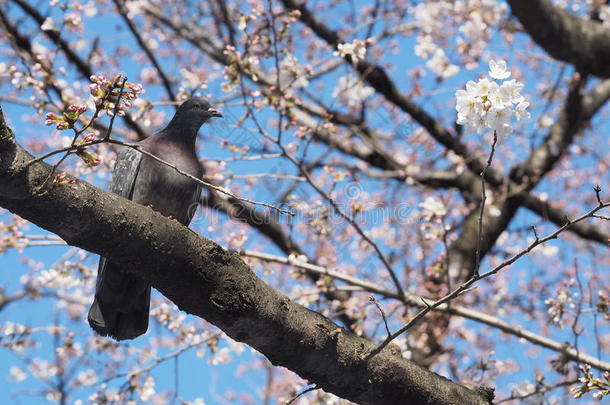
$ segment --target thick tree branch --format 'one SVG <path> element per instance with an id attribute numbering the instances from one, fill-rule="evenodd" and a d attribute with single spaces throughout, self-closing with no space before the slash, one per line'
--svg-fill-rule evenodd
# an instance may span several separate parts
<path id="1" fill-rule="evenodd" d="M 590 73 L 599 77 L 610 77 L 610 30 L 598 22 L 585 20 L 556 7 L 548 0 L 509 0 L 513 13 L 519 20 L 532 39 L 554 58 L 575 65 L 578 70 L 584 73 Z"/>
<path id="2" fill-rule="evenodd" d="M 210 321 L 234 339 L 246 343 L 265 355 L 274 364 L 289 368 L 327 391 L 361 404 L 402 404 L 406 403 L 463 404 L 491 404 L 490 394 L 459 386 L 402 358 L 399 351 L 390 347 L 369 359 L 362 358 L 374 348 L 373 344 L 342 329 L 321 315 L 293 302 L 261 281 L 235 253 L 227 252 L 213 242 L 197 235 L 177 222 L 166 218 L 151 210 L 83 182 L 50 188 L 40 192 L 38 188 L 50 174 L 50 167 L 41 162 L 24 167 L 33 158 L 17 144 L 0 114 L 0 205 L 63 238 L 69 243 L 105 256 L 120 264 L 126 264 L 185 311 Z"/>
<path id="3" fill-rule="evenodd" d="M 262 233 L 287 255 L 294 254 L 300 255 L 306 253 L 284 231 L 274 217 L 267 212 L 258 211 L 253 207 L 238 200 L 225 195 L 222 195 L 210 190 L 206 197 L 201 200 L 202 205 L 223 213 L 233 219 L 247 224 Z M 331 289 L 323 293 L 326 298 L 330 300 L 338 300 L 343 306 L 350 296 L 350 292 L 335 290 Z M 344 325 L 350 329 L 356 324 L 357 319 L 350 316 L 343 311 L 338 317 Z M 307 272 L 307 274 L 314 284 L 321 277 L 315 272 Z"/>

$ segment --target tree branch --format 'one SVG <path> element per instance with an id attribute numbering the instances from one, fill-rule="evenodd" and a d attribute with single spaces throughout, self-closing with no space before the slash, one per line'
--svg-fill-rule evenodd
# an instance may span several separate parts
<path id="1" fill-rule="evenodd" d="M 36 187 L 43 183 L 52 169 L 41 161 L 24 169 L 24 164 L 33 157 L 17 144 L 13 135 L 6 125 L 0 111 L 0 205 L 45 229 L 57 234 L 70 244 L 101 254 L 143 277 L 183 310 L 205 319 L 214 324 L 235 340 L 246 343 L 263 354 L 274 364 L 287 367 L 327 391 L 360 404 L 394 404 L 417 403 L 452 404 L 458 403 L 491 404 L 491 396 L 481 390 L 472 390 L 453 383 L 402 358 L 400 352 L 390 346 L 371 358 L 364 360 L 363 355 L 374 348 L 373 344 L 342 329 L 323 316 L 293 302 L 258 279 L 236 253 L 227 252 L 215 243 L 196 234 L 180 224 L 144 207 L 81 181 L 63 186 L 53 186 L 43 194 L 36 193 Z"/>
<path id="2" fill-rule="evenodd" d="M 610 30 L 596 21 L 588 21 L 556 7 L 548 0 L 509 0 L 512 11 L 535 42 L 539 45 L 555 59 L 573 64 L 581 72 L 590 73 L 599 77 L 610 77 L 610 36 Z"/>

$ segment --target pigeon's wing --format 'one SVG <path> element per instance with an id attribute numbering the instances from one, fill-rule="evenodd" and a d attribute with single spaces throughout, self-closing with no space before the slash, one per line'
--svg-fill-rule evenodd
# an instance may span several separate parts
<path id="1" fill-rule="evenodd" d="M 184 214 L 183 218 L 178 218 L 179 221 L 185 225 L 188 226 L 195 214 L 198 207 L 202 188 L 200 184 L 197 184 L 191 197 L 189 203 L 188 208 Z"/>
<path id="2" fill-rule="evenodd" d="M 88 314 L 88 320 L 93 329 L 102 335 L 111 336 L 118 340 L 134 338 L 146 332 L 148 325 L 150 294 L 151 292 L 150 285 L 142 279 L 125 272 L 120 267 L 109 261 L 104 257 L 100 257 L 94 302 Z M 111 191 L 128 199 L 132 198 L 142 159 L 142 154 L 135 149 L 127 148 L 118 155 L 114 170 Z"/>
<path id="3" fill-rule="evenodd" d="M 112 192 L 128 199 L 132 198 L 134 188 L 142 159 L 142 153 L 132 148 L 127 148 L 118 155 L 113 174 L 113 180 L 111 188 Z"/>

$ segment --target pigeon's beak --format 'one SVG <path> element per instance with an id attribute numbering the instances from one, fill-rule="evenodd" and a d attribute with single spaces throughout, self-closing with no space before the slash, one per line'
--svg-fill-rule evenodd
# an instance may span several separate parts
<path id="1" fill-rule="evenodd" d="M 209 108 L 208 111 L 211 117 L 223 117 L 223 115 L 218 111 L 213 108 Z"/>

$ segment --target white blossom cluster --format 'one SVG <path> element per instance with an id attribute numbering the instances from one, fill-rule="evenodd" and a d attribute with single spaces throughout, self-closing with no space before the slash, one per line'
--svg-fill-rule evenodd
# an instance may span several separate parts
<path id="1" fill-rule="evenodd" d="M 496 61 L 492 60 L 488 63 L 490 68 L 489 75 L 493 80 L 485 78 L 480 79 L 476 82 L 470 80 L 466 84 L 466 90 L 461 89 L 456 91 L 457 102 L 456 106 L 457 114 L 457 124 L 465 125 L 468 132 L 476 131 L 480 135 L 486 128 L 495 131 L 498 136 L 509 135 L 512 129 L 510 124 L 512 116 L 516 116 L 517 120 L 530 117 L 530 113 L 526 110 L 529 104 L 520 93 L 524 85 L 514 79 L 508 80 L 499 85 L 495 80 L 503 80 L 509 78 L 511 74 L 507 69 L 506 62 L 502 60 Z"/>
<path id="2" fill-rule="evenodd" d="M 419 207 L 424 211 L 424 215 L 428 220 L 434 217 L 444 217 L 447 213 L 447 208 L 443 202 L 433 197 L 427 197 L 425 201 L 419 204 Z"/>
<path id="3" fill-rule="evenodd" d="M 338 99 L 343 104 L 349 106 L 356 106 L 374 93 L 374 89 L 371 87 L 364 84 L 362 79 L 352 74 L 347 75 L 339 78 L 336 86 L 333 92 L 332 96 Z"/>
<path id="4" fill-rule="evenodd" d="M 566 282 L 564 287 L 560 288 L 556 293 L 554 297 L 548 298 L 543 302 L 548 306 L 547 313 L 549 318 L 548 323 L 558 328 L 563 328 L 564 324 L 563 319 L 565 314 L 573 311 L 576 307 L 576 301 L 579 295 L 570 291 L 570 290 L 576 283 L 576 279 L 572 278 Z"/>
<path id="5" fill-rule="evenodd" d="M 156 393 L 155 388 L 155 381 L 152 376 L 148 376 L 142 385 L 137 387 L 136 390 L 140 397 L 141 401 L 145 402 L 151 400 Z"/>
<path id="6" fill-rule="evenodd" d="M 526 381 L 516 386 L 513 390 L 513 395 L 520 397 L 526 397 L 521 401 L 525 405 L 536 405 L 543 404 L 545 399 L 544 397 L 544 393 L 538 392 L 537 393 L 538 389 L 536 385 Z"/>
<path id="7" fill-rule="evenodd" d="M 18 382 L 24 381 L 27 377 L 27 375 L 20 367 L 16 366 L 12 366 L 9 371 L 9 378 L 11 381 Z"/>
<path id="8" fill-rule="evenodd" d="M 310 84 L 307 78 L 309 74 L 309 68 L 298 64 L 296 57 L 291 54 L 287 54 L 283 60 L 279 64 L 280 71 L 279 76 L 280 88 L 284 90 L 290 87 L 295 88 L 307 87 Z"/>
<path id="9" fill-rule="evenodd" d="M 41 284 L 46 287 L 53 289 L 57 289 L 66 290 L 77 286 L 81 283 L 78 279 L 73 277 L 67 270 L 63 269 L 60 270 L 56 269 L 52 269 L 48 270 L 43 270 L 36 280 Z"/>
<path id="10" fill-rule="evenodd" d="M 357 39 L 355 39 L 350 43 L 341 43 L 337 45 L 337 51 L 333 52 L 335 56 L 339 56 L 343 58 L 348 55 L 350 55 L 353 61 L 357 62 L 365 59 L 367 51 L 365 42 Z"/>

